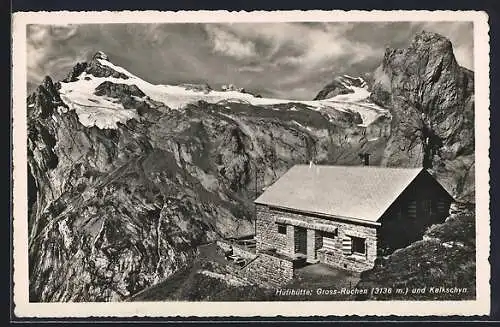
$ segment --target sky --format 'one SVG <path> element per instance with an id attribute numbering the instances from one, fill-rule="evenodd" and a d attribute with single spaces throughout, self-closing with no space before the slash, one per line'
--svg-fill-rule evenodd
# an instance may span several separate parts
<path id="1" fill-rule="evenodd" d="M 407 46 L 415 34 L 423 30 L 438 33 L 451 40 L 458 63 L 466 68 L 473 69 L 473 24 L 468 22 L 313 22 L 309 23 L 269 23 L 197 24 L 193 23 L 131 24 L 39 25 L 27 25 L 28 75 L 28 91 L 33 90 L 47 74 L 55 80 L 62 79 L 77 62 L 88 61 L 96 51 L 104 51 L 111 62 L 152 83 L 165 84 L 188 83 L 207 83 L 214 88 L 230 83 L 265 96 L 301 100 L 311 99 L 338 74 L 347 74 L 358 76 L 372 71 L 381 63 L 386 47 L 401 48 Z"/>

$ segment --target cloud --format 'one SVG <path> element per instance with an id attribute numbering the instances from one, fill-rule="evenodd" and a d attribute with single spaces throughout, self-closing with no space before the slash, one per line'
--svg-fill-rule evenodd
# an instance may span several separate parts
<path id="1" fill-rule="evenodd" d="M 243 40 L 236 35 L 228 31 L 216 26 L 212 25 L 206 25 L 205 29 L 213 45 L 213 51 L 220 54 L 227 56 L 233 57 L 237 59 L 242 59 L 249 58 L 253 57 L 257 55 L 254 44 L 250 41 Z"/>
<path id="2" fill-rule="evenodd" d="M 462 66 L 469 69 L 474 70 L 473 51 L 472 46 L 469 46 L 464 45 L 460 46 L 454 47 L 454 54 L 458 63 Z"/>
<path id="3" fill-rule="evenodd" d="M 239 73 L 240 72 L 244 72 L 259 73 L 264 71 L 265 69 L 264 67 L 260 66 L 245 66 L 238 68 Z"/>
<path id="4" fill-rule="evenodd" d="M 207 82 L 213 86 L 231 83 L 263 95 L 297 99 L 312 99 L 323 86 L 330 82 L 335 75 L 346 73 L 356 75 L 371 72 L 380 64 L 386 47 L 401 48 L 408 46 L 415 34 L 423 30 L 433 31 L 448 37 L 452 42 L 458 63 L 468 68 L 473 68 L 473 34 L 472 23 L 462 22 L 334 22 L 330 23 L 302 23 L 172 24 L 93 24 L 60 26 L 30 25 L 27 30 L 28 44 L 28 85 L 37 85 L 46 74 L 56 79 L 62 79 L 76 62 L 88 60 L 98 50 L 104 51 L 114 63 L 153 83 L 170 84 L 185 82 Z"/>
<path id="5" fill-rule="evenodd" d="M 309 68 L 316 67 L 349 57 L 351 61 L 361 60 L 365 54 L 372 52 L 371 48 L 365 45 L 350 40 L 343 35 L 344 28 L 342 26 L 338 29 L 332 28 L 327 30 L 321 29 L 314 29 L 307 27 L 301 27 L 295 32 L 305 37 L 299 43 L 303 50 L 301 54 L 284 57 L 279 59 L 278 62 L 297 65 Z"/>
<path id="6" fill-rule="evenodd" d="M 255 24 L 239 23 L 241 24 L 207 25 L 206 28 L 214 45 L 214 49 L 221 53 L 231 55 L 239 59 L 243 59 L 256 56 L 265 63 L 277 65 L 288 65 L 314 67 L 326 62 L 335 60 L 348 55 L 354 60 L 362 60 L 364 55 L 372 50 L 365 45 L 345 38 L 342 34 L 353 26 L 347 23 L 333 25 L 317 24 L 283 23 L 271 23 Z"/>
<path id="7" fill-rule="evenodd" d="M 237 24 L 224 24 L 208 25 L 207 29 L 216 30 L 223 35 L 231 35 L 231 42 L 238 40 L 237 44 L 252 44 L 252 51 L 246 56 L 232 56 L 235 60 L 240 62 L 241 66 L 236 70 L 240 73 L 252 73 L 253 80 L 258 80 L 274 88 L 278 86 L 284 88 L 284 92 L 289 92 L 288 97 L 292 93 L 306 99 L 313 97 L 317 91 L 310 89 L 308 96 L 305 84 L 311 86 L 329 82 L 333 74 L 361 62 L 380 60 L 383 50 L 377 51 L 372 46 L 346 36 L 346 32 L 356 27 L 354 23 L 263 23 L 259 24 L 239 23 Z M 257 78 L 256 74 L 266 74 Z"/>
<path id="8" fill-rule="evenodd" d="M 78 55 L 64 56 L 53 56 L 53 49 L 61 47 L 77 34 L 77 26 L 68 25 L 62 26 L 34 25 L 27 25 L 27 62 L 28 80 L 32 83 L 38 83 L 43 79 L 45 75 L 50 75 L 50 73 L 57 69 L 63 69 L 71 67 L 75 64 L 75 60 L 81 60 L 86 55 L 80 51 Z M 71 48 L 66 51 L 71 52 Z"/>

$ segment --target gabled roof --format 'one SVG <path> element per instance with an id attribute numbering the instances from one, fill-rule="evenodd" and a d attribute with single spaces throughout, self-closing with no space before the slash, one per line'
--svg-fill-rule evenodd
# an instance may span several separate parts
<path id="1" fill-rule="evenodd" d="M 394 168 L 363 166 L 346 166 L 296 165 L 287 172 L 266 190 L 261 196 L 256 199 L 255 203 L 281 208 L 342 218 L 376 222 L 397 198 L 415 179 L 425 169 L 421 168 Z"/>

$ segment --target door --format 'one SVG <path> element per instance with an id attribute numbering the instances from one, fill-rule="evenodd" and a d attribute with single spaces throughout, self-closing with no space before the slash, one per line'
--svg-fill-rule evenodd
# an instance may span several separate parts
<path id="1" fill-rule="evenodd" d="M 295 227 L 294 233 L 295 237 L 294 239 L 295 247 L 295 253 L 300 253 L 306 255 L 307 253 L 307 231 L 305 228 L 299 227 Z"/>

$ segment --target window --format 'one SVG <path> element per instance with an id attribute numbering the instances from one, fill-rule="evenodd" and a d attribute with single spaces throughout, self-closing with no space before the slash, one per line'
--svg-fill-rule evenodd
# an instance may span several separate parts
<path id="1" fill-rule="evenodd" d="M 351 237 L 352 243 L 352 251 L 353 253 L 362 254 L 364 255 L 366 252 L 365 239 L 363 238 L 355 237 Z"/>
<path id="2" fill-rule="evenodd" d="M 286 229 L 287 231 L 286 225 L 282 224 L 277 224 L 278 228 L 278 233 L 281 234 L 285 234 L 286 236 Z"/>

